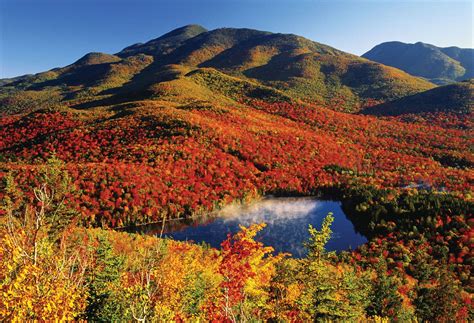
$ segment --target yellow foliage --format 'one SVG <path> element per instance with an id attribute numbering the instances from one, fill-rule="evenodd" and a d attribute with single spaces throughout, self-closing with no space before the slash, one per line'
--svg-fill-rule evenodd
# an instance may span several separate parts
<path id="1" fill-rule="evenodd" d="M 1 292 L 0 309 L 0 317 L 16 322 L 28 320 L 47 319 L 64 321 L 71 320 L 84 311 L 87 294 L 82 290 L 82 284 L 77 284 L 70 274 L 71 268 L 67 266 L 57 253 L 47 251 L 39 257 L 39 261 L 36 266 L 17 243 L 17 238 L 25 238 L 25 233 L 21 232 L 14 238 L 2 230 L 2 242 L 0 246 L 0 257 L 2 261 L 0 267 L 0 288 Z"/>

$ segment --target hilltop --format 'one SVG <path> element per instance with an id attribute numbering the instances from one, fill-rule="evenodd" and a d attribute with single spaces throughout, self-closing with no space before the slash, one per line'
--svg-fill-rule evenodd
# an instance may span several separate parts
<path id="1" fill-rule="evenodd" d="M 434 83 L 439 84 L 445 84 L 453 82 L 466 80 L 474 77 L 474 49 L 467 48 L 449 47 L 443 48 L 421 42 L 410 44 L 396 41 L 379 44 L 362 56 L 373 61 L 398 68 L 412 75 L 425 78 Z"/>
<path id="2" fill-rule="evenodd" d="M 433 88 L 433 84 L 394 68 L 385 66 L 310 40 L 291 34 L 280 34 L 248 29 L 223 28 L 209 31 L 198 25 L 189 25 L 177 29 L 144 44 L 136 44 L 125 48 L 116 54 L 90 53 L 68 66 L 3 82 L 0 88 L 0 111 L 5 114 L 32 111 L 40 107 L 68 106 L 80 109 L 147 99 L 157 99 L 181 103 L 200 101 L 227 104 L 236 104 L 246 100 L 259 99 L 269 102 L 280 101 L 311 102 L 346 111 L 356 111 L 368 101 L 382 101 L 391 100 Z"/>

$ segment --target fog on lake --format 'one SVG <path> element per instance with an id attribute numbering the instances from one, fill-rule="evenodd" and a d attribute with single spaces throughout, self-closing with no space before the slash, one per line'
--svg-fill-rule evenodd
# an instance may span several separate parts
<path id="1" fill-rule="evenodd" d="M 306 252 L 303 243 L 309 239 L 308 224 L 312 225 L 319 230 L 323 220 L 328 213 L 332 212 L 335 219 L 332 225 L 333 236 L 326 246 L 328 251 L 339 251 L 353 249 L 368 241 L 364 236 L 356 232 L 352 223 L 346 216 L 341 207 L 341 201 L 321 200 L 305 197 L 291 198 L 267 198 L 247 204 L 234 204 L 223 208 L 206 221 L 197 220 L 186 225 L 168 226 L 163 236 L 182 241 L 193 241 L 197 243 L 204 242 L 216 248 L 226 239 L 228 234 L 233 234 L 238 231 L 240 225 L 247 226 L 256 223 L 267 223 L 266 227 L 257 235 L 256 239 L 272 247 L 278 252 L 288 252 L 297 257 L 304 256 Z"/>

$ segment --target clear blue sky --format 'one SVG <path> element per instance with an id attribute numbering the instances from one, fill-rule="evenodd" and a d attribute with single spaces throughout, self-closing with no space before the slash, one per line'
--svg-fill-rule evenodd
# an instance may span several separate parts
<path id="1" fill-rule="evenodd" d="M 327 44 L 348 52 L 360 55 L 379 43 L 392 40 L 411 42 L 421 41 L 441 46 L 473 47 L 473 0 L 451 1 L 365 0 L 331 0 L 324 1 L 309 0 L 126 0 L 0 0 L 0 78 L 38 72 L 69 64 L 91 51 L 114 53 L 133 43 L 147 41 L 175 28 L 191 23 L 200 24 L 209 29 L 221 27 L 244 27 L 277 32 L 298 34 L 319 42 Z"/>

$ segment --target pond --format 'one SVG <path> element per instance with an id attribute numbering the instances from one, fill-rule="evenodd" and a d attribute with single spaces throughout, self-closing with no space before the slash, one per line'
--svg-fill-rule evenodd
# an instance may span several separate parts
<path id="1" fill-rule="evenodd" d="M 238 204 L 225 207 L 209 218 L 191 221 L 170 221 L 165 228 L 163 236 L 182 241 L 193 241 L 197 243 L 204 242 L 216 248 L 226 239 L 228 234 L 235 234 L 239 229 L 239 225 L 249 226 L 250 224 L 266 222 L 267 226 L 257 235 L 256 239 L 272 247 L 278 252 L 288 252 L 297 257 L 304 256 L 306 252 L 303 243 L 309 239 L 308 224 L 312 225 L 319 230 L 323 220 L 328 213 L 332 212 L 335 219 L 332 225 L 333 236 L 326 246 L 329 251 L 342 251 L 356 248 L 368 241 L 364 236 L 355 231 L 354 226 L 344 213 L 341 206 L 341 202 L 304 197 L 295 198 L 267 198 L 248 204 Z M 148 234 L 160 234 L 162 225 L 154 225 L 138 230 Z"/>

